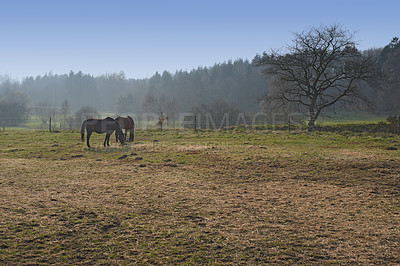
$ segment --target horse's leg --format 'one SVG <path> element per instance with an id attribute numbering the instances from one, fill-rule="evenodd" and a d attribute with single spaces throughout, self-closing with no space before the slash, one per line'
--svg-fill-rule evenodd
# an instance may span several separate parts
<path id="1" fill-rule="evenodd" d="M 112 132 L 108 134 L 107 141 L 107 146 L 110 146 L 109 142 L 110 138 L 110 137 L 113 132 Z"/>
<path id="2" fill-rule="evenodd" d="M 106 138 L 105 136 L 104 144 L 103 144 L 105 148 L 106 146 L 106 142 L 109 147 L 108 139 L 109 141 L 110 134 L 108 133 L 106 133 Z"/>
<path id="3" fill-rule="evenodd" d="M 87 146 L 90 148 L 91 147 L 89 143 L 90 137 L 92 133 L 92 131 L 87 131 Z"/>
<path id="4" fill-rule="evenodd" d="M 125 142 L 127 139 L 127 129 L 125 129 L 124 140 Z"/>
<path id="5" fill-rule="evenodd" d="M 134 135 L 133 129 L 130 129 L 130 135 L 129 140 L 133 142 L 134 138 L 134 137 L 133 133 Z"/>

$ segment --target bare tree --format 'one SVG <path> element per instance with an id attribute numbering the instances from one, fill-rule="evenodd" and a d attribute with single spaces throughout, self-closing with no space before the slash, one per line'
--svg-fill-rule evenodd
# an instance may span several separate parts
<path id="1" fill-rule="evenodd" d="M 161 116 L 165 113 L 167 104 L 168 101 L 166 96 L 164 95 L 166 94 L 161 94 L 157 100 L 157 110 L 159 115 Z"/>
<path id="2" fill-rule="evenodd" d="M 172 119 L 173 127 L 174 129 L 175 127 L 176 115 L 178 107 L 178 106 L 177 102 L 173 99 L 169 101 L 167 101 L 166 106 L 166 111 L 168 115 L 169 119 Z"/>
<path id="3" fill-rule="evenodd" d="M 322 111 L 339 103 L 352 106 L 358 103 L 370 103 L 362 90 L 362 82 L 374 83 L 381 77 L 376 64 L 366 53 L 358 52 L 354 38 L 356 34 L 343 29 L 338 25 L 317 28 L 312 28 L 308 31 L 294 34 L 293 44 L 288 46 L 286 54 L 275 51 L 268 53 L 264 52 L 262 57 L 255 63 L 271 81 L 270 88 L 267 94 L 259 100 L 264 104 L 273 107 L 281 107 L 288 104 L 307 109 L 309 117 L 309 131 L 313 130 L 317 119 Z"/>
<path id="4" fill-rule="evenodd" d="M 63 117 L 64 125 L 64 127 L 67 119 L 67 115 L 68 115 L 70 111 L 70 107 L 67 99 L 66 99 L 62 102 L 61 109 L 61 113 Z"/>
<path id="5" fill-rule="evenodd" d="M 142 110 L 145 112 L 158 112 L 158 107 L 157 109 L 158 102 L 157 98 L 150 92 L 148 92 L 145 97 L 142 106 Z"/>

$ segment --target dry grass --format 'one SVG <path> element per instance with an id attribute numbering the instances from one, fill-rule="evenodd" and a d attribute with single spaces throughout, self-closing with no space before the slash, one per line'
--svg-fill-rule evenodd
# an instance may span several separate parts
<path id="1" fill-rule="evenodd" d="M 109 149 L 99 147 L 89 150 L 77 141 L 78 133 L 73 132 L 57 135 L 35 131 L 31 139 L 20 132 L 11 132 L 0 136 L 2 154 L 0 158 L 0 264 L 129 264 L 133 263 L 150 264 L 262 264 L 267 263 L 290 264 L 399 264 L 400 185 L 398 168 L 400 156 L 397 150 L 386 150 L 387 146 L 398 146 L 399 137 L 354 136 L 306 134 L 294 135 L 252 132 L 202 132 L 195 134 L 188 132 L 138 132 L 136 143 L 124 148 L 115 145 Z M 95 136 L 92 143 L 102 143 L 102 136 Z"/>

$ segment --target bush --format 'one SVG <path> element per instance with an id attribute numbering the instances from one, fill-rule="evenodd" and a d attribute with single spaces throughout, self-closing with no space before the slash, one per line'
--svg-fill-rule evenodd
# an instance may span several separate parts
<path id="1" fill-rule="evenodd" d="M 400 131 L 399 127 L 400 123 L 399 125 L 400 120 L 399 122 L 399 117 L 397 116 L 390 116 L 388 117 L 387 117 L 386 121 L 390 124 L 390 128 L 393 133 L 399 133 Z"/>
<path id="2" fill-rule="evenodd" d="M 78 127 L 79 127 L 84 120 L 92 118 L 98 118 L 99 114 L 95 108 L 91 106 L 83 106 L 76 112 L 75 113 L 75 126 Z"/>
<path id="3" fill-rule="evenodd" d="M 28 110 L 25 103 L 19 102 L 11 102 L 1 101 L 0 104 L 0 122 L 3 126 L 3 124 L 7 126 L 17 126 L 25 122 L 27 119 Z"/>

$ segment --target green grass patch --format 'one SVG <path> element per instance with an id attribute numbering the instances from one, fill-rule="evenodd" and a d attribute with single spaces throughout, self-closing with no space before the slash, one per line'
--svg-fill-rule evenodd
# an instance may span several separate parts
<path id="1" fill-rule="evenodd" d="M 336 112 L 338 113 L 334 113 L 330 114 L 328 112 L 325 116 L 321 117 L 317 120 L 317 124 L 322 125 L 326 125 L 347 124 L 358 124 L 377 123 L 381 121 L 386 121 L 387 116 L 382 115 L 378 115 L 368 112 Z"/>

